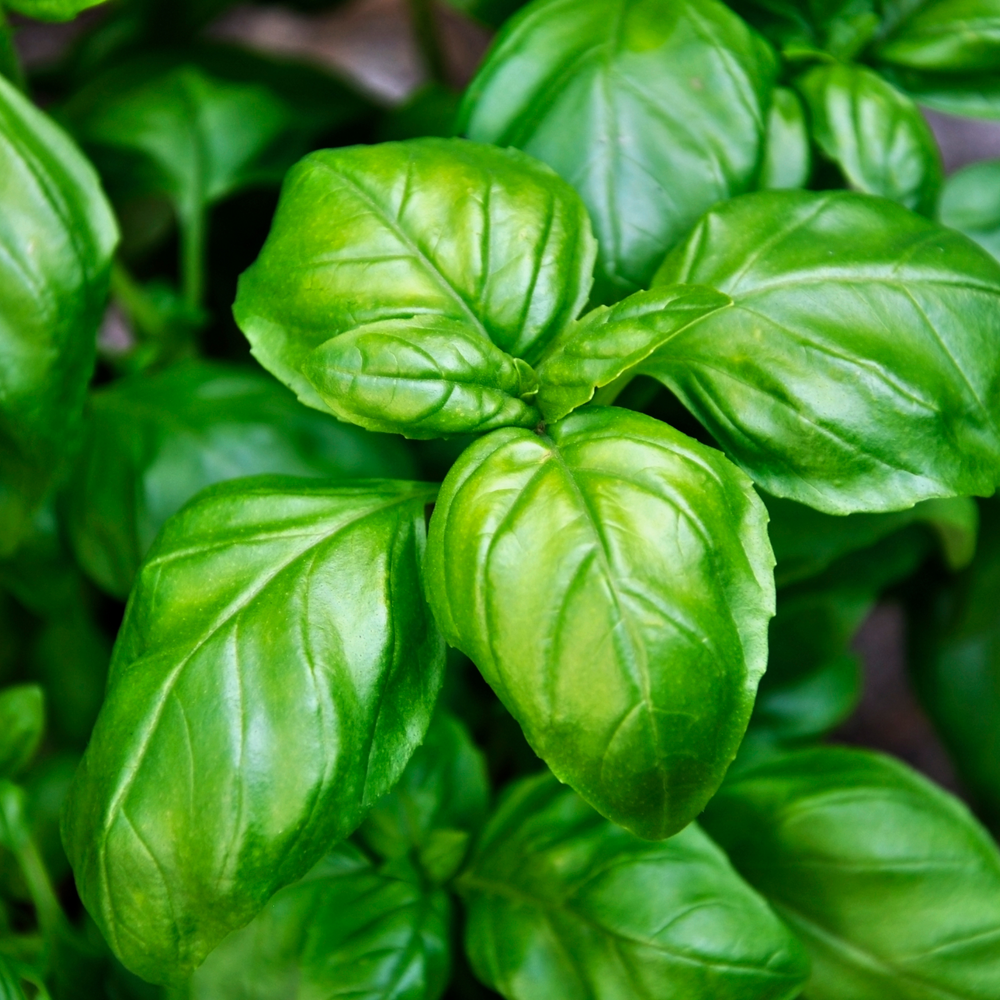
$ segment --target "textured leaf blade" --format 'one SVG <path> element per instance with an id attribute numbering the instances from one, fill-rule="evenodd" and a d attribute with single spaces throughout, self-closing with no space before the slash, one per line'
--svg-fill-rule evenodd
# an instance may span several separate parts
<path id="1" fill-rule="evenodd" d="M 547 168 L 520 153 L 456 140 L 425 139 L 313 153 L 289 173 L 271 232 L 257 262 L 241 277 L 234 313 L 258 360 L 310 405 L 324 410 L 323 401 L 301 371 L 308 353 L 331 338 L 369 322 L 427 316 L 467 323 L 509 354 L 533 363 L 565 324 L 577 316 L 589 293 L 596 248 L 585 209 L 572 189 Z"/>
<path id="2" fill-rule="evenodd" d="M 878 59 L 892 65 L 921 70 L 952 72 L 960 73 L 979 70 L 995 70 L 1000 53 L 1000 4 L 995 0 L 934 0 L 916 7 L 874 51 Z"/>
<path id="3" fill-rule="evenodd" d="M 658 262 L 710 205 L 752 188 L 761 164 L 767 110 L 775 70 L 773 56 L 734 13 L 712 0 L 695 3 L 687 0 L 592 0 L 585 5 L 571 0 L 536 0 L 505 27 L 467 92 L 459 125 L 471 139 L 518 147 L 549 164 L 579 191 L 593 219 L 600 245 L 595 299 L 608 303 L 648 285 Z"/>
<path id="4" fill-rule="evenodd" d="M 638 369 L 666 383 L 714 436 L 726 452 L 766 490 L 833 514 L 899 510 L 926 498 L 992 493 L 1000 475 L 1000 266 L 963 237 L 887 201 L 856 194 L 781 191 L 746 195 L 708 213 L 685 245 L 668 258 L 657 277 L 657 283 L 700 282 L 721 289 L 736 306 L 693 327 L 652 356 Z"/>
<path id="5" fill-rule="evenodd" d="M 65 501 L 67 528 L 75 555 L 88 575 L 105 590 L 123 599 L 127 596 L 141 561 L 165 521 L 204 487 L 226 480 L 263 473 L 319 477 L 332 480 L 413 475 L 413 460 L 396 440 L 374 436 L 303 408 L 287 390 L 258 370 L 203 361 L 179 363 L 162 372 L 119 380 L 91 395 L 81 452 L 76 462 Z"/>
<path id="6" fill-rule="evenodd" d="M 301 370 L 330 411 L 342 419 L 375 431 L 400 433 L 409 438 L 426 439 L 462 433 L 480 433 L 504 426 L 535 426 L 541 414 L 524 397 L 534 398 L 538 381 L 530 367 L 497 348 L 480 331 L 463 322 L 436 316 L 406 320 L 389 320 L 362 326 L 320 344 L 306 357 Z"/>
<path id="7" fill-rule="evenodd" d="M 449 473 L 433 514 L 429 536 L 427 588 L 436 617 L 448 640 L 470 656 L 522 727 L 530 744 L 555 772 L 609 818 L 649 838 L 667 837 L 695 817 L 721 780 L 743 734 L 766 657 L 766 624 L 773 611 L 773 559 L 766 536 L 764 508 L 743 476 L 721 456 L 651 418 L 613 408 L 587 408 L 548 428 L 545 436 L 514 428 L 495 432 L 471 446 Z"/>
<path id="8" fill-rule="evenodd" d="M 110 261 L 118 237 L 116 224 L 93 169 L 62 131 L 4 79 L 0 78 L 0 199 L 5 207 L 0 220 L 0 477 L 0 555 L 10 554 L 27 527 L 31 512 L 39 504 L 77 430 L 94 361 L 96 331 L 106 299 Z"/>
<path id="9" fill-rule="evenodd" d="M 748 997 L 773 1000 L 795 997 L 809 970 L 802 948 L 761 899 L 736 875 L 720 850 L 694 824 L 660 845 L 643 841 L 601 818 L 576 795 L 545 774 L 514 785 L 485 830 L 474 857 L 459 886 L 470 910 L 465 942 L 478 977 L 510 1000 L 534 1000 L 545 995 L 571 1000 L 610 1000 L 631 995 L 661 1000 L 706 996 L 727 1000 Z"/>
<path id="10" fill-rule="evenodd" d="M 867 752 L 836 747 L 801 751 L 758 766 L 725 786 L 704 815 L 704 823 L 743 876 L 764 895 L 807 945 L 814 971 L 804 993 L 815 1000 L 839 1000 L 846 996 L 863 1000 L 926 1000 L 941 997 L 986 1000 L 996 995 L 1000 980 L 1000 858 L 995 845 L 962 804 L 898 762 Z"/>
<path id="11" fill-rule="evenodd" d="M 596 389 L 609 384 L 650 355 L 655 350 L 690 325 L 731 303 L 728 297 L 706 287 L 678 286 L 635 294 L 612 308 L 600 307 L 566 329 L 548 351 L 538 369 L 539 383 L 538 403 L 547 421 L 556 421 L 592 399 Z"/>
<path id="12" fill-rule="evenodd" d="M 302 881 L 279 891 L 250 925 L 227 938 L 194 975 L 188 993 L 190 1000 L 217 1000 L 221 997 L 238 997 L 242 1000 L 286 1000 L 290 997 L 348 996 L 376 1000 L 437 1000 L 444 991 L 449 966 L 451 902 L 442 890 L 424 890 L 418 885 L 380 874 L 358 849 L 345 842 L 324 859 Z"/>
<path id="13" fill-rule="evenodd" d="M 434 498 L 434 486 L 384 480 L 337 487 L 299 479 L 263 477 L 214 486 L 168 522 L 142 568 L 115 650 L 104 706 L 69 797 L 63 834 L 82 898 L 124 964 L 151 981 L 175 981 L 193 969 L 225 934 L 249 921 L 276 890 L 302 876 L 336 840 L 349 833 L 397 778 L 426 730 L 443 672 L 443 645 L 422 598 L 421 579 L 425 505 Z"/>

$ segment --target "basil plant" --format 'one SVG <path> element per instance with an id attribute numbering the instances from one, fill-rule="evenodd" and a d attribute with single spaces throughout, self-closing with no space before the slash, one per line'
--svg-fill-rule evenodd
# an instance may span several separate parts
<path id="1" fill-rule="evenodd" d="M 985 820 L 997 816 L 996 555 L 995 490 L 1000 480 L 1000 268 L 976 178 L 944 183 L 939 150 L 914 100 L 966 114 L 995 115 L 1000 5 L 992 0 L 820 3 L 612 0 L 455 4 L 501 31 L 461 100 L 438 91 L 375 126 L 414 137 L 358 144 L 376 113 L 366 99 L 314 67 L 282 64 L 195 37 L 221 5 L 171 14 L 152 0 L 129 0 L 86 22 L 67 61 L 43 79 L 58 99 L 45 112 L 30 101 L 5 22 L 1 20 L 0 163 L 0 995 L 175 1000 L 289 1000 L 295 998 L 578 1000 L 995 1000 L 1000 994 L 1000 850 L 966 805 L 891 756 L 823 742 L 856 710 L 862 685 L 851 637 L 891 586 L 912 614 L 915 682 Z M 91 2 L 10 0 L 20 17 L 71 19 Z M 414 4 L 428 66 L 440 65 L 430 8 Z"/>

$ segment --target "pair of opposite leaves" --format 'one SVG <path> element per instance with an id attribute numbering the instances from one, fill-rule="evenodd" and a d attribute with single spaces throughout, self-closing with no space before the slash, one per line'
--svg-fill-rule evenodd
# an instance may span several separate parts
<path id="1" fill-rule="evenodd" d="M 424 564 L 424 510 L 437 488 L 388 480 L 337 488 L 278 478 L 215 487 L 167 524 L 140 573 L 115 654 L 105 707 L 71 795 L 65 833 L 82 896 L 126 964 L 152 979 L 174 977 L 197 963 L 228 930 L 248 920 L 277 889 L 303 874 L 397 778 L 427 724 L 441 678 L 444 636 L 472 656 L 555 773 L 612 819 L 650 838 L 670 835 L 701 811 L 736 752 L 764 666 L 773 584 L 764 510 L 745 475 L 723 455 L 646 416 L 608 407 L 588 407 L 535 431 L 540 415 L 558 416 L 589 399 L 596 385 L 642 371 L 662 380 L 692 409 L 735 460 L 772 491 L 838 513 L 901 508 L 925 497 L 992 491 L 1000 461 L 997 413 L 1000 270 L 969 241 L 887 202 L 850 194 L 769 193 L 740 198 L 711 212 L 659 272 L 667 284 L 576 320 L 587 296 L 594 248 L 585 211 L 570 187 L 522 154 L 458 141 L 425 140 L 312 154 L 290 174 L 268 244 L 241 284 L 236 313 L 259 358 L 307 402 L 363 423 L 426 434 L 493 428 L 460 457 L 436 501 Z"/>

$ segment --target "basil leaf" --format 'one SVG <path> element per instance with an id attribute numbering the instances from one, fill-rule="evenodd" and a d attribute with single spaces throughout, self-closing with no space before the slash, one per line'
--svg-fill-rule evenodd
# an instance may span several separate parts
<path id="1" fill-rule="evenodd" d="M 466 94 L 458 126 L 472 139 L 517 147 L 548 163 L 579 191 L 590 212 L 600 244 L 594 299 L 608 303 L 648 285 L 658 262 L 709 206 L 754 187 L 761 164 L 768 106 L 776 68 L 773 55 L 734 13 L 714 0 L 592 0 L 584 5 L 570 0 L 536 0 L 503 29 Z"/>
<path id="2" fill-rule="evenodd" d="M 510 1000 L 558 997 L 562 1000 L 602 1000 L 638 996 L 659 1000 L 699 996 L 718 998 L 793 998 L 809 972 L 801 946 L 757 895 L 735 873 L 720 850 L 694 824 L 662 844 L 645 842 L 606 821 L 546 773 L 515 784 L 490 822 L 459 885 L 468 905 L 467 948 L 476 975 Z"/>
<path id="3" fill-rule="evenodd" d="M 974 240 L 996 258 L 1000 259 L 1000 160 L 990 160 L 972 164 L 951 175 L 945 184 L 939 204 L 938 217 L 942 223 L 960 231 Z"/>
<path id="4" fill-rule="evenodd" d="M 368 324 L 334 337 L 309 352 L 300 369 L 328 410 L 338 417 L 374 431 L 395 432 L 418 439 L 487 431 L 502 426 L 535 426 L 541 414 L 525 399 L 535 397 L 539 380 L 528 364 L 507 355 L 468 323 L 439 316 L 386 320 Z"/>
<path id="5" fill-rule="evenodd" d="M 4 7 L 25 16 L 44 21 L 55 22 L 69 21 L 76 17 L 81 12 L 104 2 L 104 0 L 4 0 Z"/>
<path id="6" fill-rule="evenodd" d="M 358 831 L 358 835 L 366 846 L 387 860 L 394 860 L 414 851 L 425 875 L 435 882 L 444 882 L 454 874 L 464 859 L 470 837 L 484 822 L 489 796 L 489 788 L 484 758 L 461 723 L 440 709 L 431 724 L 424 742 L 414 753 L 399 782 L 375 805 Z"/>
<path id="7" fill-rule="evenodd" d="M 934 135 L 915 103 L 872 71 L 860 66 L 835 63 L 817 66 L 798 78 L 796 86 L 809 108 L 813 136 L 823 153 L 840 167 L 848 183 L 853 189 L 886 197 L 927 216 L 933 213 L 943 178 L 943 168 Z"/>
<path id="8" fill-rule="evenodd" d="M 24 990 L 24 983 L 30 983 L 33 988 L 30 995 L 35 1000 L 49 1000 L 50 996 L 41 977 L 35 972 L 17 960 L 0 953 L 0 1000 L 28 1000 L 30 994 Z"/>
<path id="9" fill-rule="evenodd" d="M 677 286 L 648 292 L 636 293 L 612 308 L 600 307 L 567 328 L 552 345 L 538 368 L 540 384 L 538 403 L 547 421 L 556 421 L 592 399 L 596 388 L 607 385 L 648 356 L 657 348 L 695 322 L 731 304 L 730 298 L 706 287 Z"/>
<path id="10" fill-rule="evenodd" d="M 880 540 L 912 524 L 923 523 L 933 530 L 939 540 L 946 563 L 954 571 L 969 564 L 975 554 L 979 512 L 973 499 L 962 497 L 924 501 L 906 510 L 884 514 L 855 514 L 845 517 L 833 517 L 792 501 L 766 497 L 765 501 L 769 512 L 769 533 L 776 560 L 775 579 L 778 587 L 816 576 L 842 556 L 870 547 Z"/>
<path id="11" fill-rule="evenodd" d="M 357 827 L 367 809 L 393 785 L 425 732 L 442 678 L 445 650 L 422 597 L 421 579 L 425 508 L 436 492 L 430 485 L 385 480 L 333 487 L 301 479 L 261 477 L 211 487 L 165 525 L 142 567 L 114 651 L 105 703 L 67 801 L 63 834 L 81 897 L 123 964 L 149 981 L 173 982 L 192 971 L 225 934 L 249 921 L 277 889 L 301 877 L 337 841 Z"/>
<path id="12" fill-rule="evenodd" d="M 1000 56 L 1000 2 L 996 0 L 932 0 L 914 10 L 891 35 L 875 48 L 877 59 L 893 65 L 923 70 L 956 71 L 995 70 Z"/>
<path id="13" fill-rule="evenodd" d="M 784 189 L 804 187 L 810 177 L 812 165 L 810 141 L 804 108 L 801 101 L 792 89 L 777 86 L 774 91 L 769 114 L 765 152 L 759 185 L 763 189 Z"/>
<path id="14" fill-rule="evenodd" d="M 43 689 L 33 683 L 5 688 L 0 693 L 0 779 L 15 778 L 33 759 L 41 741 L 45 725 L 45 702 Z"/>
<path id="15" fill-rule="evenodd" d="M 759 890 L 806 944 L 814 967 L 805 994 L 816 1000 L 886 1000 L 920 1000 L 942 996 L 984 1000 L 995 997 L 1000 986 L 1000 856 L 995 845 L 962 804 L 898 762 L 872 753 L 840 748 L 819 748 L 791 754 L 753 769 L 725 786 L 712 802 L 703 820 L 710 834 L 723 846 L 738 871 Z"/>
<path id="16" fill-rule="evenodd" d="M 94 362 L 96 331 L 106 299 L 110 261 L 118 232 L 94 171 L 61 130 L 5 80 L 0 77 L 0 193 L 5 207 L 0 222 L 0 428 L 0 557 L 11 553 L 28 527 L 32 510 L 39 505 L 76 431 Z"/>
<path id="17" fill-rule="evenodd" d="M 798 3 L 781 0 L 738 0 L 730 5 L 793 58 L 802 54 L 831 55 L 846 62 L 857 57 L 878 32 L 880 20 L 874 0 L 810 0 Z"/>
<path id="18" fill-rule="evenodd" d="M 670 256 L 657 275 L 657 285 L 699 281 L 732 296 L 736 307 L 705 319 L 652 355 L 637 371 L 663 381 L 699 419 L 731 457 L 767 491 L 833 514 L 901 509 L 931 497 L 993 493 L 1000 466 L 1000 266 L 963 237 L 888 202 L 854 193 L 760 192 L 722 205 L 705 215 L 686 245 Z"/>
<path id="19" fill-rule="evenodd" d="M 395 440 L 378 438 L 302 408 L 289 392 L 258 370 L 201 361 L 182 362 L 160 373 L 118 380 L 91 396 L 83 448 L 72 475 L 64 504 L 69 535 L 81 566 L 102 588 L 118 597 L 126 598 L 140 562 L 164 522 L 206 485 L 261 472 L 322 477 L 330 480 L 413 475 L 413 461 Z"/>
<path id="20" fill-rule="evenodd" d="M 426 139 L 311 153 L 289 173 L 271 232 L 258 261 L 241 277 L 234 314 L 258 359 L 312 407 L 327 409 L 301 369 L 310 352 L 333 337 L 370 322 L 426 316 L 462 322 L 507 353 L 533 364 L 560 329 L 580 312 L 590 288 L 595 246 L 586 213 L 572 189 L 543 166 L 514 150 L 501 150 L 457 140 Z"/>
<path id="21" fill-rule="evenodd" d="M 936 592 L 918 591 L 911 599 L 909 631 L 909 661 L 919 697 L 982 815 L 994 827 L 1000 820 L 1000 615 L 996 596 L 1000 591 L 1000 512 L 996 498 L 982 503 L 982 538 L 976 557 L 968 571 Z"/>
<path id="22" fill-rule="evenodd" d="M 368 1000 L 436 1000 L 443 994 L 448 974 L 451 909 L 448 897 L 439 890 L 423 890 L 417 885 L 380 874 L 356 848 L 344 843 L 327 856 L 301 881 L 278 892 L 249 926 L 229 936 L 193 976 L 187 996 L 190 1000 L 287 1000 L 291 997 L 356 997 Z"/>
<path id="23" fill-rule="evenodd" d="M 773 612 L 772 555 L 766 538 L 764 509 L 747 480 L 723 456 L 651 418 L 627 410 L 589 407 L 538 433 L 505 428 L 475 442 L 455 464 L 442 487 L 429 532 L 427 586 L 432 608 L 448 641 L 470 657 L 523 728 L 527 740 L 555 773 L 610 819 L 647 838 L 667 837 L 692 821 L 719 784 L 743 734 L 766 657 L 766 623 Z"/>

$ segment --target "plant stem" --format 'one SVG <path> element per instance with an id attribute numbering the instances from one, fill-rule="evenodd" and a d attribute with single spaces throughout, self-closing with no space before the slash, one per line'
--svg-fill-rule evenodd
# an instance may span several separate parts
<path id="1" fill-rule="evenodd" d="M 412 21 L 418 45 L 427 71 L 432 81 L 444 84 L 448 83 L 446 66 L 434 10 L 434 0 L 409 0 Z"/>
<path id="2" fill-rule="evenodd" d="M 206 223 L 205 210 L 200 207 L 188 212 L 184 212 L 181 218 L 181 288 L 184 301 L 194 309 L 200 310 L 203 305 L 206 260 Z"/>
<path id="3" fill-rule="evenodd" d="M 13 32 L 8 23 L 4 9 L 0 4 L 0 73 L 13 83 L 19 89 L 24 91 L 26 82 L 18 53 L 14 43 Z"/>
<path id="4" fill-rule="evenodd" d="M 51 940 L 58 930 L 68 922 L 56 895 L 43 861 L 32 838 L 27 836 L 16 855 L 35 908 L 39 925 L 44 935 Z"/>

